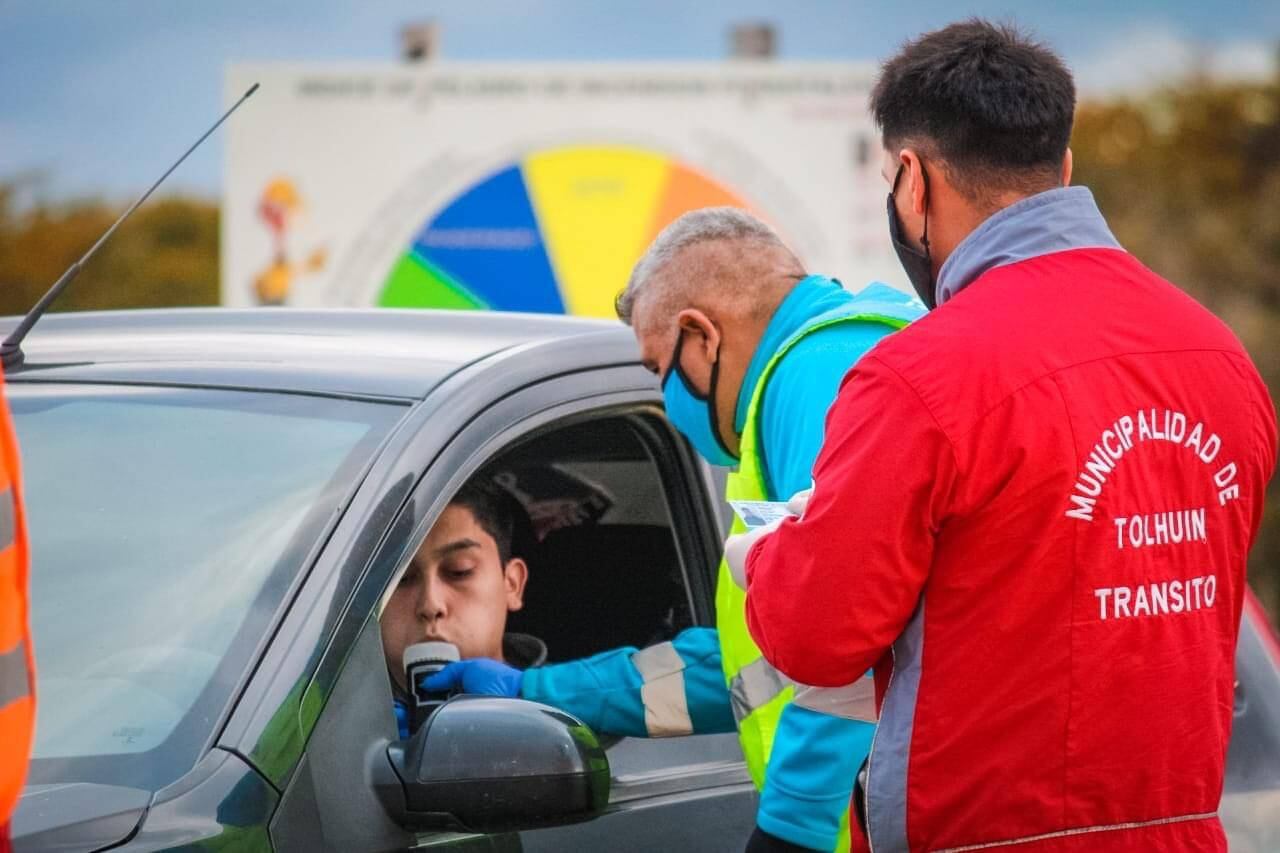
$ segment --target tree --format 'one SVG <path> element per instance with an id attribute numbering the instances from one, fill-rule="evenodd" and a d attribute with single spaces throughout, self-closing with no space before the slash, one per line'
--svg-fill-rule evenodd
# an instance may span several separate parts
<path id="1" fill-rule="evenodd" d="M 1218 85 L 1203 82 L 1139 98 L 1083 105 L 1078 112 L 1072 143 L 1077 181 L 1091 187 L 1119 242 L 1159 273 L 1180 286 L 1229 323 L 1248 349 L 1275 399 L 1280 393 L 1280 84 Z M 1280 481 L 1272 481 L 1260 537 L 1251 555 L 1250 578 L 1274 621 L 1280 612 Z"/>
<path id="2" fill-rule="evenodd" d="M 170 197 L 148 202 L 132 216 L 84 269 L 77 280 L 54 305 L 54 311 L 118 308 L 212 305 L 218 302 L 218 207 L 201 199 Z M 108 228 L 121 211 L 98 200 L 76 201 L 54 206 L 37 206 L 19 213 L 15 207 L 16 185 L 0 183 L 0 315 L 24 313 Z"/>

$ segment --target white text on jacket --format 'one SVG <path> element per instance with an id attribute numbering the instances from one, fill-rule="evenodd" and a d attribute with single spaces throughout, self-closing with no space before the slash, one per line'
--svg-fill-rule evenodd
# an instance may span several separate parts
<path id="1" fill-rule="evenodd" d="M 1151 583 L 1134 587 L 1122 586 L 1097 588 L 1093 592 L 1099 603 L 1100 620 L 1142 617 L 1183 613 L 1212 607 L 1216 599 L 1216 575 L 1207 575 L 1184 580 L 1174 580 Z"/>

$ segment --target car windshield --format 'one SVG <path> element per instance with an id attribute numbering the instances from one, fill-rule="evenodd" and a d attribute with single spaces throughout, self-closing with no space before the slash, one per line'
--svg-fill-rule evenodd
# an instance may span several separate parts
<path id="1" fill-rule="evenodd" d="M 6 389 L 20 444 L 31 551 L 31 619 L 37 667 L 38 721 L 30 782 L 91 781 L 157 789 L 188 770 L 208 742 L 230 695 L 247 670 L 283 597 L 353 489 L 379 441 L 404 411 L 402 406 L 298 395 L 202 389 L 13 384 Z"/>

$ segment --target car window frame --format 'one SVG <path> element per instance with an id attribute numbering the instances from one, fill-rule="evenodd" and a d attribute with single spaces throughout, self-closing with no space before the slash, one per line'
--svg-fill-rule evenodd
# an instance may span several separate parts
<path id="1" fill-rule="evenodd" d="M 554 378 L 597 376 L 597 371 L 610 370 L 608 377 L 587 382 L 596 394 L 621 389 L 635 392 L 654 391 L 655 379 L 636 363 L 633 341 L 611 329 L 513 346 L 457 370 L 416 403 L 386 441 L 360 487 L 320 552 L 303 586 L 296 592 L 216 744 L 241 756 L 279 790 L 286 788 L 302 759 L 306 745 L 376 597 L 365 580 L 380 567 L 374 556 L 388 537 L 403 541 L 408 534 L 401 511 L 428 470 L 446 455 L 457 453 L 459 439 L 475 440 L 472 422 L 510 397 Z M 161 796 L 181 792 L 181 781 Z"/>
<path id="2" fill-rule="evenodd" d="M 455 492 L 475 473 L 515 444 L 575 422 L 604 417 L 625 417 L 652 455 L 667 501 L 696 625 L 710 625 L 714 618 L 714 581 L 719 559 L 720 526 L 709 488 L 712 477 L 666 420 L 660 406 L 661 396 L 639 366 L 593 368 L 546 379 L 494 400 L 445 443 L 418 480 L 369 559 L 368 568 L 353 599 L 350 616 L 359 615 L 364 632 L 370 630 L 368 619 L 376 621 L 418 546 Z M 656 766 L 616 777 L 610 808 L 635 809 L 657 798 L 707 789 L 754 791 L 734 735 L 695 735 L 660 741 L 619 739 L 652 746 L 667 757 Z M 732 738 L 732 748 L 710 761 L 687 761 L 687 738 Z M 394 732 L 369 732 L 357 736 L 373 742 L 380 736 L 394 738 Z M 430 833 L 420 838 L 421 843 L 437 843 L 449 836 Z M 326 656 L 347 660 L 343 649 L 333 647 Z M 341 785 L 343 779 L 319 783 Z"/>

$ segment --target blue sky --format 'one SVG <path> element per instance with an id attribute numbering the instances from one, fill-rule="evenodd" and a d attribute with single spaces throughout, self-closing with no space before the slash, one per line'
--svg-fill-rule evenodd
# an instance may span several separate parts
<path id="1" fill-rule="evenodd" d="M 251 60 L 394 60 L 401 23 L 434 18 L 443 28 L 443 58 L 465 60 L 714 60 L 725 56 L 729 22 L 756 19 L 772 21 L 779 29 L 781 59 L 879 59 L 911 35 L 973 14 L 1015 20 L 1055 46 L 1076 69 L 1083 92 L 1102 93 L 1172 79 L 1196 57 L 1227 74 L 1255 77 L 1270 68 L 1280 44 L 1280 3 L 1275 0 L 1121 0 L 1072 2 L 859 2 L 732 0 L 321 0 L 0 0 L 0 177 L 38 172 L 32 191 L 47 199 L 93 194 L 124 199 L 140 191 L 216 117 L 221 107 L 223 70 L 228 62 Z M 172 177 L 167 189 L 218 194 L 223 150 L 215 137 Z"/>

